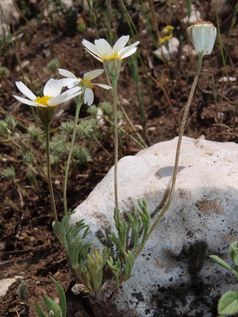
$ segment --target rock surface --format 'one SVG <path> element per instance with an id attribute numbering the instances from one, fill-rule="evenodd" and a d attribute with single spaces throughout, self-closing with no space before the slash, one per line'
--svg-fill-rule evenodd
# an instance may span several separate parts
<path id="1" fill-rule="evenodd" d="M 204 316 L 216 316 L 216 306 L 218 297 L 221 293 L 230 289 L 237 289 L 236 280 L 224 270 L 220 268 L 208 258 L 208 254 L 217 254 L 225 257 L 229 243 L 237 239 L 238 229 L 238 145 L 233 143 L 222 143 L 184 138 L 183 141 L 176 187 L 172 203 L 163 220 L 153 233 L 148 241 L 142 254 L 137 258 L 132 277 L 123 284 L 116 297 L 115 302 L 119 310 L 123 312 L 123 317 Z M 159 205 L 171 178 L 173 167 L 177 138 L 170 141 L 158 143 L 140 152 L 135 156 L 128 156 L 121 159 L 118 166 L 119 172 L 119 193 L 120 207 L 121 211 L 127 211 L 137 205 L 137 199 L 145 198 L 151 213 Z M 109 227 L 113 227 L 113 210 L 114 206 L 113 183 L 113 167 L 82 204 L 77 207 L 72 217 L 72 222 L 84 218 L 90 226 L 92 235 L 97 243 L 101 243 L 95 237 L 99 231 Z"/>
<path id="2" fill-rule="evenodd" d="M 18 24 L 20 19 L 20 15 L 17 9 L 13 0 L 1 0 L 0 3 L 0 25 L 5 24 L 9 25 L 13 24 L 14 25 Z"/>
<path id="3" fill-rule="evenodd" d="M 6 294 L 9 288 L 18 280 L 22 278 L 22 276 L 16 276 L 12 278 L 5 278 L 0 280 L 0 297 L 4 297 Z"/>

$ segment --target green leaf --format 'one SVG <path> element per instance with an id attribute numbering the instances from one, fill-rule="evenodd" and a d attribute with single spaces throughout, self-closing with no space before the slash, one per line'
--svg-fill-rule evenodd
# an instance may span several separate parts
<path id="1" fill-rule="evenodd" d="M 216 255 L 210 255 L 209 257 L 213 260 L 219 265 L 222 267 L 223 267 L 228 270 L 233 272 L 233 268 L 226 262 L 218 256 Z"/>
<path id="2" fill-rule="evenodd" d="M 222 295 L 223 296 L 219 299 L 218 308 L 218 313 L 221 315 L 232 315 L 238 313 L 238 292 L 236 291 L 229 291 Z"/>
<path id="3" fill-rule="evenodd" d="M 44 312 L 42 308 L 39 304 L 36 304 L 35 309 L 36 309 L 36 313 L 37 313 L 39 317 L 47 317 L 47 316 Z"/>
<path id="4" fill-rule="evenodd" d="M 43 300 L 46 307 L 49 313 L 50 312 L 52 311 L 54 313 L 54 317 L 62 317 L 62 312 L 60 306 L 52 299 L 46 295 L 43 295 Z"/>
<path id="5" fill-rule="evenodd" d="M 238 265 L 238 241 L 235 241 L 231 243 L 229 247 L 229 252 L 233 262 L 237 267 Z"/>
<path id="6" fill-rule="evenodd" d="M 67 307 L 66 302 L 66 298 L 65 293 L 63 288 L 58 281 L 57 281 L 52 277 L 51 277 L 53 281 L 58 292 L 59 298 L 60 299 L 60 303 L 59 303 L 62 313 L 62 317 L 66 317 Z"/>

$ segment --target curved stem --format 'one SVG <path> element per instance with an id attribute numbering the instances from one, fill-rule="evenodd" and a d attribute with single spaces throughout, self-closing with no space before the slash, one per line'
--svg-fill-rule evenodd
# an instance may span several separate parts
<path id="1" fill-rule="evenodd" d="M 199 56 L 196 74 L 192 85 L 188 100 L 185 106 L 182 121 L 180 128 L 179 134 L 176 151 L 174 167 L 172 178 L 171 186 L 167 194 L 167 192 L 166 192 L 163 205 L 161 206 L 159 210 L 159 214 L 157 218 L 151 226 L 149 230 L 146 238 L 144 242 L 142 247 L 137 250 L 135 257 L 139 255 L 142 250 L 143 247 L 153 231 L 160 222 L 164 216 L 170 205 L 176 182 L 177 173 L 178 169 L 179 157 L 182 140 L 183 135 L 186 122 L 189 111 L 199 78 L 200 73 L 203 59 L 203 54 L 200 54 Z"/>
<path id="2" fill-rule="evenodd" d="M 47 162 L 47 169 L 48 183 L 50 195 L 51 203 L 53 212 L 53 216 L 56 224 L 58 225 L 59 224 L 56 207 L 54 195 L 52 181 L 51 171 L 50 154 L 50 123 L 46 124 L 45 125 L 46 143 Z"/>
<path id="3" fill-rule="evenodd" d="M 81 98 L 80 96 L 77 100 L 75 116 L 74 123 L 73 131 L 72 136 L 69 153 L 66 165 L 66 168 L 64 182 L 63 199 L 64 207 L 64 211 L 66 214 L 68 210 L 67 201 L 67 191 L 68 179 L 69 171 L 72 155 L 73 149 L 75 142 L 76 133 L 77 129 L 77 126 L 79 115 L 80 110 L 83 103 Z"/>
<path id="4" fill-rule="evenodd" d="M 179 132 L 179 134 L 176 151 L 174 167 L 171 184 L 171 186 L 166 197 L 165 196 L 164 202 L 160 209 L 159 214 L 157 218 L 152 225 L 149 231 L 148 237 L 151 233 L 152 233 L 156 226 L 159 224 L 165 213 L 168 209 L 170 205 L 172 200 L 172 196 L 174 192 L 176 181 L 178 169 L 179 159 L 181 146 L 182 142 L 182 138 L 184 133 L 185 126 L 187 119 L 189 111 L 194 95 L 198 81 L 201 69 L 203 58 L 203 54 L 199 54 L 197 68 L 193 83 L 191 89 L 188 100 L 185 106 L 182 120 Z"/>

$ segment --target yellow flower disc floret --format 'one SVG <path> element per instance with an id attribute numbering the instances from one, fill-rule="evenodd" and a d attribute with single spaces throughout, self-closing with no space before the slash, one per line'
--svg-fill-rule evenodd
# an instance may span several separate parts
<path id="1" fill-rule="evenodd" d="M 87 79 L 83 78 L 85 79 L 82 79 L 80 83 L 81 85 L 81 86 L 91 89 L 93 88 L 93 82 L 92 84 L 91 80 Z"/>
<path id="2" fill-rule="evenodd" d="M 118 53 L 114 53 L 110 55 L 103 55 L 105 56 L 101 55 L 100 57 L 101 57 L 103 61 L 108 61 L 117 60 L 122 61 L 122 59 L 119 55 Z"/>
<path id="3" fill-rule="evenodd" d="M 49 99 L 53 98 L 49 96 L 43 96 L 41 97 L 37 97 L 35 100 L 36 103 L 43 105 L 47 107 L 49 106 L 48 103 Z"/>

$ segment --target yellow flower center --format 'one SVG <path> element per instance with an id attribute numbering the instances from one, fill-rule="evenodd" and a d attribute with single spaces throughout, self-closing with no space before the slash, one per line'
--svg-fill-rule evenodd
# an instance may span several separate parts
<path id="1" fill-rule="evenodd" d="M 104 55 L 100 56 L 103 60 L 104 61 L 119 60 L 121 61 L 123 59 L 117 54 L 119 53 L 114 53 L 110 55 Z"/>
<path id="2" fill-rule="evenodd" d="M 168 35 L 166 35 L 159 39 L 159 43 L 162 44 L 166 43 L 172 38 L 172 34 Z"/>
<path id="3" fill-rule="evenodd" d="M 49 106 L 48 103 L 49 99 L 53 98 L 49 96 L 43 96 L 41 97 L 37 97 L 35 100 L 35 102 L 45 106 L 47 107 Z"/>
<path id="4" fill-rule="evenodd" d="M 174 27 L 170 25 L 165 26 L 162 30 L 162 32 L 163 36 L 159 39 L 159 43 L 161 44 L 165 44 L 166 43 L 172 38 L 173 34 Z"/>
<path id="5" fill-rule="evenodd" d="M 92 84 L 91 80 L 85 79 L 85 78 L 80 80 L 82 81 L 80 83 L 83 87 L 90 88 L 90 89 L 93 88 L 93 82 Z"/>

